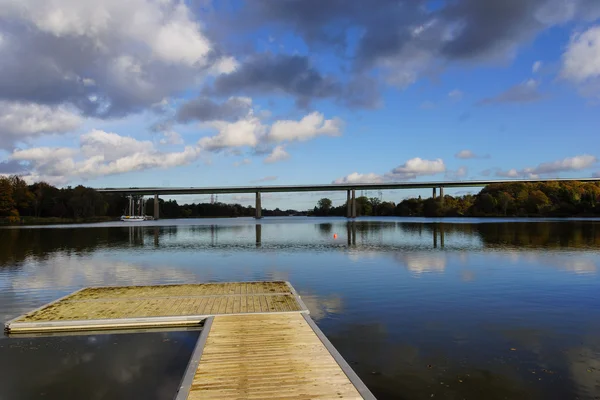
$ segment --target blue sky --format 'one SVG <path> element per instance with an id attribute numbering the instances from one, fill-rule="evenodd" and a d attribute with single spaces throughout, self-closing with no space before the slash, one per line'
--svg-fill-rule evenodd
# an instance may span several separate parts
<path id="1" fill-rule="evenodd" d="M 587 177 L 600 175 L 600 103 L 600 3 L 593 0 L 533 0 L 528 2 L 497 0 L 421 1 L 385 0 L 375 8 L 362 1 L 271 0 L 214 2 L 165 0 L 100 1 L 54 0 L 0 1 L 0 174 L 19 174 L 29 181 L 44 180 L 59 186 L 83 184 L 91 187 L 150 186 L 204 186 L 285 184 L 536 177 Z M 309 208 L 321 194 L 281 195 L 265 198 L 263 206 Z M 384 198 L 394 201 L 425 192 L 384 192 Z M 248 196 L 224 196 L 220 200 L 253 203 Z M 179 201 L 207 200 L 208 196 L 189 196 Z M 337 202 L 346 200 L 342 193 L 329 195 Z"/>

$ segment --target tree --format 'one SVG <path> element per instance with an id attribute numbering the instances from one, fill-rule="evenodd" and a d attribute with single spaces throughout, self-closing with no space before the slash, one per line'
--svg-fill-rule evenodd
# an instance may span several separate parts
<path id="1" fill-rule="evenodd" d="M 528 199 L 527 204 L 527 210 L 532 213 L 541 213 L 550 205 L 550 201 L 546 195 L 540 190 L 536 190 L 531 192 Z"/>
<path id="2" fill-rule="evenodd" d="M 9 179 L 5 177 L 0 177 L 0 216 L 13 216 L 15 211 L 15 203 L 13 199 L 13 194 L 12 187 L 11 183 Z"/>
<path id="3" fill-rule="evenodd" d="M 372 197 L 368 199 L 371 206 L 372 211 L 372 215 L 379 215 L 378 209 L 381 203 L 381 201 L 379 198 L 375 197 Z"/>
<path id="4" fill-rule="evenodd" d="M 484 193 L 479 196 L 477 203 L 476 203 L 479 209 L 484 213 L 489 215 L 494 213 L 497 204 L 497 200 L 490 194 L 488 193 Z"/>
<path id="5" fill-rule="evenodd" d="M 508 208 L 514 203 L 514 198 L 508 193 L 504 191 L 502 191 L 498 196 L 498 204 L 501 209 L 504 216 L 506 216 Z"/>
<path id="6" fill-rule="evenodd" d="M 378 215 L 385 216 L 390 216 L 394 215 L 395 206 L 396 205 L 392 202 L 383 201 L 378 207 Z"/>
<path id="7" fill-rule="evenodd" d="M 12 196 L 16 207 L 20 215 L 31 215 L 33 208 L 35 197 L 31 192 L 27 184 L 24 180 L 14 174 L 13 176 L 8 177 L 11 183 L 12 189 Z"/>
<path id="8" fill-rule="evenodd" d="M 423 216 L 423 202 L 419 195 L 418 199 L 413 198 L 404 200 L 397 205 L 395 209 L 395 215 L 400 216 Z"/>
<path id="9" fill-rule="evenodd" d="M 329 215 L 332 206 L 332 202 L 330 199 L 326 198 L 322 198 L 317 202 L 318 211 L 320 215 Z"/>
<path id="10" fill-rule="evenodd" d="M 361 196 L 356 198 L 356 208 L 357 216 L 367 216 L 372 215 L 372 208 L 371 204 L 369 200 L 366 196 Z"/>

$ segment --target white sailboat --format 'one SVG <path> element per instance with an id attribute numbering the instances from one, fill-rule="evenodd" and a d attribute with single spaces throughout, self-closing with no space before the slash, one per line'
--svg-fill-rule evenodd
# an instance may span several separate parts
<path id="1" fill-rule="evenodd" d="M 143 197 L 136 201 L 134 200 L 133 196 L 129 196 L 129 207 L 125 211 L 125 215 L 121 215 L 121 221 L 128 222 L 140 222 L 146 219 L 144 215 L 143 209 L 144 203 Z M 136 207 L 137 209 L 138 213 L 136 216 Z"/>

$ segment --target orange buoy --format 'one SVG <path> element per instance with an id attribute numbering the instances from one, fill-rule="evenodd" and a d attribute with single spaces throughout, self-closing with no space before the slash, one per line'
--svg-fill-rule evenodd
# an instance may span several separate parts
<path id="1" fill-rule="evenodd" d="M 336 234 L 334 234 L 333 237 L 335 239 L 337 239 L 338 235 Z"/>

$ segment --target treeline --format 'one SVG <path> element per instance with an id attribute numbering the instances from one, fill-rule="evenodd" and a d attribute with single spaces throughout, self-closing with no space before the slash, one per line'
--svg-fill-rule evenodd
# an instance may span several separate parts
<path id="1" fill-rule="evenodd" d="M 62 188 L 57 188 L 44 182 L 28 185 L 24 180 L 17 176 L 0 177 L 0 221 L 5 223 L 36 222 L 43 219 L 58 222 L 73 220 L 99 220 L 116 219 L 125 213 L 129 203 L 127 195 L 113 194 L 102 194 L 91 188 L 82 186 Z M 159 210 L 161 218 L 208 217 L 247 217 L 255 215 L 255 207 L 245 207 L 239 204 L 211 203 L 190 204 L 180 205 L 174 200 L 167 200 L 159 199 Z M 262 210 L 262 216 L 284 216 L 301 214 L 294 210 Z M 145 214 L 152 216 L 154 208 L 154 199 L 149 199 L 145 204 Z"/>
<path id="2" fill-rule="evenodd" d="M 57 188 L 44 182 L 28 185 L 24 180 L 17 176 L 0 177 L 0 216 L 11 222 L 19 222 L 23 217 L 71 219 L 82 219 L 115 215 L 120 215 L 127 204 L 127 200 L 124 196 L 102 195 L 93 189 L 82 186 L 62 188 Z"/>
<path id="3" fill-rule="evenodd" d="M 404 200 L 397 204 L 374 197 L 361 196 L 356 199 L 356 208 L 358 216 L 398 216 L 451 217 L 471 216 L 476 217 L 488 216 L 549 217 L 600 216 L 600 182 L 567 182 L 529 183 L 506 183 L 489 185 L 476 195 L 455 196 L 446 195 L 442 198 L 413 198 Z M 16 223 L 36 218 L 52 218 L 76 220 L 96 220 L 117 218 L 125 212 L 129 201 L 126 195 L 102 194 L 91 188 L 83 186 L 60 188 L 41 182 L 30 185 L 17 176 L 0 177 L 0 221 Z M 211 217 L 251 217 L 255 215 L 254 207 L 237 204 L 213 203 L 185 204 L 180 206 L 175 200 L 159 200 L 160 218 Z M 334 208 L 330 199 L 324 198 L 307 214 L 321 216 L 346 216 L 346 204 Z M 295 210 L 262 210 L 262 216 L 307 215 Z M 153 198 L 146 202 L 146 215 L 153 215 Z"/>
<path id="4" fill-rule="evenodd" d="M 228 204 L 219 202 L 213 203 L 196 203 L 180 205 L 174 200 L 165 201 L 159 198 L 160 218 L 181 218 L 224 217 L 255 217 L 255 208 L 250 206 L 243 206 L 239 204 Z M 295 210 L 281 210 L 277 208 L 273 210 L 262 209 L 262 216 L 281 216 L 296 215 L 303 214 Z M 153 210 L 154 200 L 150 198 L 146 204 L 146 211 L 147 215 L 153 215 Z"/>
<path id="5" fill-rule="evenodd" d="M 600 216 L 600 182 L 570 182 L 524 183 L 503 183 L 488 185 L 477 195 L 454 196 L 446 195 L 442 198 L 413 198 L 404 200 L 397 204 L 383 201 L 376 197 L 370 198 L 362 196 L 356 199 L 357 216 L 405 216 L 428 217 L 560 217 L 587 216 Z M 325 198 L 320 200 L 310 214 L 320 216 L 346 216 L 346 204 L 336 207 L 332 206 L 331 200 Z"/>

